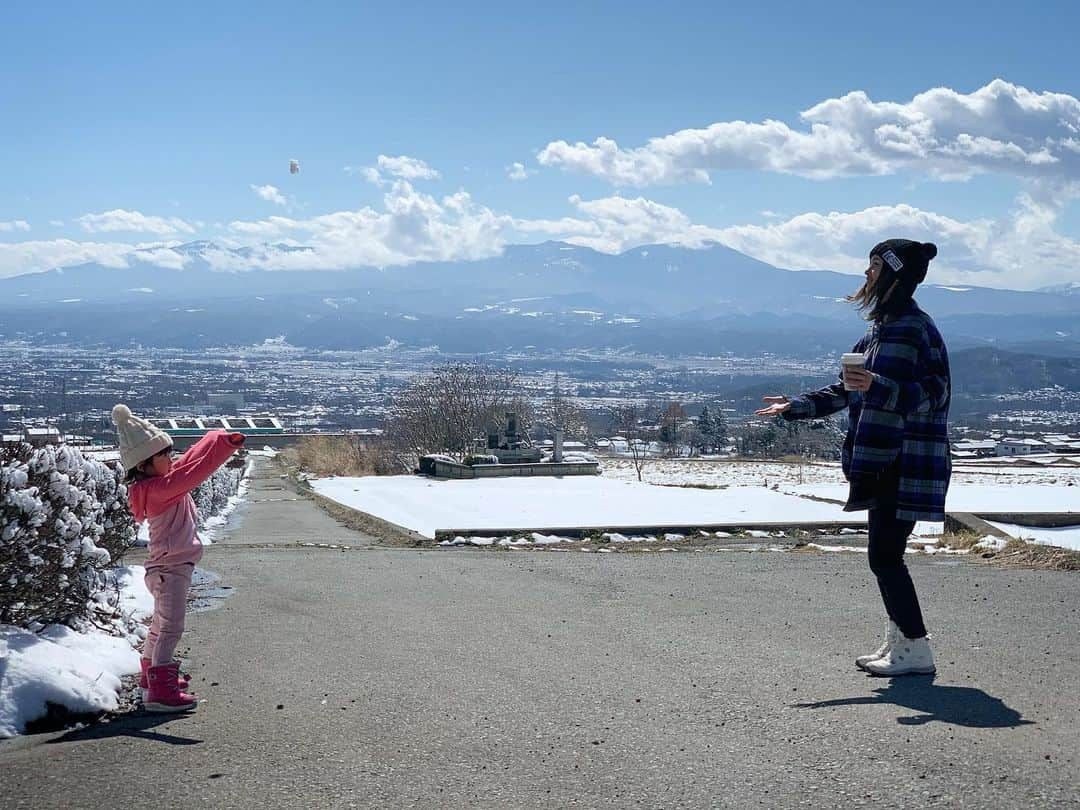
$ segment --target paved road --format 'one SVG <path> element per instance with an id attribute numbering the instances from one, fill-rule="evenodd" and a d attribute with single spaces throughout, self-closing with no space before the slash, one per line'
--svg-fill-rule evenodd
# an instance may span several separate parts
<path id="1" fill-rule="evenodd" d="M 220 610 L 193 615 L 186 637 L 196 689 L 208 701 L 191 717 L 131 717 L 65 734 L 26 738 L 0 747 L 4 807 L 335 807 L 776 807 L 842 805 L 994 807 L 1075 806 L 1080 790 L 1080 651 L 1080 578 L 1064 573 L 999 570 L 941 558 L 921 558 L 913 563 L 939 654 L 938 679 L 874 680 L 853 670 L 852 657 L 878 641 L 877 598 L 861 555 L 745 552 L 607 554 L 255 547 L 223 544 L 209 548 L 203 563 L 236 589 Z M 365 544 L 364 538 L 337 527 L 307 500 L 268 501 L 273 478 L 263 478 L 233 540 Z"/>

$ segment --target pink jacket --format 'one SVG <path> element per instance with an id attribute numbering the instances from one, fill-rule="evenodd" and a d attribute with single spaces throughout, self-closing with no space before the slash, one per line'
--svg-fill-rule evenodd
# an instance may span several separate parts
<path id="1" fill-rule="evenodd" d="M 133 484 L 128 491 L 129 505 L 137 523 L 148 520 L 150 533 L 149 554 L 145 564 L 145 568 L 198 562 L 202 556 L 202 544 L 196 533 L 196 508 L 190 492 L 204 481 L 228 459 L 243 443 L 245 436 L 219 430 L 207 433 L 172 464 L 169 475 L 152 477 Z"/>

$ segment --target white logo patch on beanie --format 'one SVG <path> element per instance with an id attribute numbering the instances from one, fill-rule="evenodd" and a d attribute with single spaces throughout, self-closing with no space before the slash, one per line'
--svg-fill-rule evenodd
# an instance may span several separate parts
<path id="1" fill-rule="evenodd" d="M 886 250 L 881 254 L 884 261 L 889 264 L 894 272 L 899 272 L 904 266 L 902 262 L 896 254 L 891 250 Z"/>

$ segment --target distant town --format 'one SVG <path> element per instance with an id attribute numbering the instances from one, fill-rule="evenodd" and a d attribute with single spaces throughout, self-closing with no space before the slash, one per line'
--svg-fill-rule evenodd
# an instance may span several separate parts
<path id="1" fill-rule="evenodd" d="M 666 414 L 693 429 L 704 408 L 727 421 L 731 440 L 720 452 L 759 455 L 803 454 L 829 458 L 835 430 L 816 439 L 778 445 L 772 454 L 769 443 L 744 440 L 762 434 L 762 424 L 750 415 L 763 394 L 803 391 L 829 382 L 830 359 L 817 363 L 788 362 L 775 357 L 668 358 L 588 353 L 549 356 L 520 354 L 450 359 L 433 350 L 406 351 L 398 347 L 359 352 L 309 351 L 274 343 L 243 350 L 188 351 L 134 348 L 128 351 L 42 347 L 0 343 L 0 434 L 4 443 L 107 445 L 114 441 L 109 409 L 121 400 L 181 438 L 219 427 L 263 436 L 320 433 L 380 434 L 398 392 L 416 375 L 451 359 L 468 359 L 516 369 L 523 399 L 541 402 L 556 384 L 584 415 L 589 427 L 583 436 L 568 437 L 593 450 L 618 450 L 619 431 L 610 418 L 614 409 L 626 404 L 651 405 L 657 417 L 656 432 L 661 430 L 659 415 Z M 959 459 L 1080 454 L 1080 404 L 1077 393 L 1057 388 L 989 393 L 953 404 L 953 455 Z M 655 453 L 695 454 L 692 442 L 653 447 Z"/>

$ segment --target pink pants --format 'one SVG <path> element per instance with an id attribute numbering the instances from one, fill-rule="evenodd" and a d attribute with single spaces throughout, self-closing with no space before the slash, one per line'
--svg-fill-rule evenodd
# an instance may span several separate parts
<path id="1" fill-rule="evenodd" d="M 184 629 L 187 597 L 194 569 L 194 564 L 186 563 L 177 565 L 159 566 L 148 569 L 145 578 L 145 583 L 154 599 L 154 609 L 152 621 L 144 646 L 143 658 L 150 659 L 152 667 L 170 663 Z"/>

